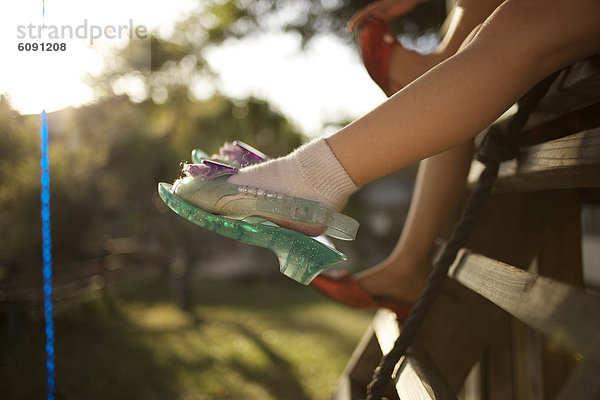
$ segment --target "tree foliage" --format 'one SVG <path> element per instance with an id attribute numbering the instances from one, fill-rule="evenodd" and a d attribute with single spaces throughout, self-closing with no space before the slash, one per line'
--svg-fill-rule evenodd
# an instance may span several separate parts
<path id="1" fill-rule="evenodd" d="M 241 37 L 251 32 L 267 28 L 298 32 L 302 37 L 304 44 L 315 36 L 321 34 L 333 34 L 345 39 L 352 39 L 345 30 L 346 23 L 355 12 L 368 5 L 372 1 L 366 0 L 210 0 L 186 22 L 192 25 L 204 22 L 211 42 L 217 42 L 229 37 Z M 408 24 L 412 25 L 408 34 L 417 35 L 439 26 L 445 17 L 445 2 L 440 0 L 432 0 L 420 4 L 410 14 L 400 17 L 392 23 L 394 29 L 399 33 L 404 32 L 404 27 Z M 213 14 L 215 19 L 206 19 L 205 12 Z"/>
<path id="2" fill-rule="evenodd" d="M 297 129 L 267 103 L 255 98 L 229 99 L 217 93 L 206 98 L 197 94 L 196 85 L 212 81 L 215 75 L 204 59 L 204 48 L 230 38 L 237 38 L 267 29 L 297 32 L 305 43 L 318 34 L 329 33 L 348 38 L 343 28 L 353 13 L 367 4 L 365 0 L 208 0 L 179 24 L 167 38 L 153 33 L 147 41 L 131 41 L 128 46 L 106 60 L 107 68 L 101 76 L 88 78 L 99 99 L 93 104 L 50 113 L 50 150 L 54 252 L 58 263 L 87 257 L 102 248 L 102 241 L 109 237 L 134 236 L 144 238 L 153 237 L 171 248 L 178 243 L 186 243 L 190 252 L 203 251 L 193 244 L 199 241 L 210 243 L 221 240 L 166 212 L 156 194 L 156 182 L 173 180 L 179 173 L 179 162 L 189 157 L 191 149 L 198 147 L 208 152 L 216 152 L 224 141 L 243 140 L 274 156 L 285 154 L 299 145 L 303 139 Z M 6 97 L 0 97 L 0 262 L 0 284 L 5 277 L 3 266 L 19 263 L 35 266 L 40 263 L 39 180 L 39 120 L 37 116 L 24 116 L 12 109 Z M 437 0 L 424 3 L 411 14 L 396 21 L 399 31 L 410 23 L 418 27 L 413 33 L 418 34 L 440 24 L 444 3 Z"/>

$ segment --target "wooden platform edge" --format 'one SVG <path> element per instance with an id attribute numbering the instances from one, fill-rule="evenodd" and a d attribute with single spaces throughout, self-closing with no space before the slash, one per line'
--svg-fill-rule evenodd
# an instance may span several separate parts
<path id="1" fill-rule="evenodd" d="M 517 159 L 502 163 L 498 178 L 493 189 L 495 193 L 558 189 L 600 187 L 600 127 L 598 127 L 537 145 L 521 148 L 521 152 Z M 469 177 L 469 182 L 471 186 L 476 182 L 484 165 L 474 161 Z"/>
<path id="2" fill-rule="evenodd" d="M 395 374 L 395 388 L 399 396 L 403 400 L 426 400 L 452 400 L 457 398 L 433 362 L 424 351 L 418 348 L 411 347 L 404 358 L 399 365 Z M 375 335 L 383 353 L 388 353 L 392 348 L 396 339 L 400 333 L 400 328 L 394 314 L 386 310 L 379 310 L 376 315 L 373 321 L 373 328 Z"/>
<path id="3" fill-rule="evenodd" d="M 364 397 L 367 385 L 372 377 L 372 373 L 382 356 L 391 350 L 400 333 L 400 326 L 394 314 L 387 310 L 382 309 L 377 311 L 371 324 L 361 339 L 338 382 L 336 389 L 331 398 L 335 400 L 357 400 Z M 429 356 L 420 348 L 411 347 L 395 371 L 394 387 L 390 386 L 386 396 L 391 399 L 416 400 L 453 400 L 457 398 Z"/>
<path id="4" fill-rule="evenodd" d="M 589 294 L 581 290 L 559 282 L 518 269 L 512 266 L 484 256 L 462 249 L 449 272 L 450 277 L 492 302 L 522 321 L 546 335 L 562 347 L 598 361 L 598 354 L 594 349 L 600 330 L 600 297 Z"/>

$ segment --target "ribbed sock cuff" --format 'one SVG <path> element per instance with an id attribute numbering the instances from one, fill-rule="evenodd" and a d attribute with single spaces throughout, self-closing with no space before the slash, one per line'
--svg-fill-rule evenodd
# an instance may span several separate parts
<path id="1" fill-rule="evenodd" d="M 324 138 L 318 138 L 297 149 L 294 153 L 300 173 L 305 182 L 312 187 L 316 192 L 321 194 L 323 203 L 330 207 L 338 210 L 342 208 L 350 194 L 357 190 L 358 188 L 353 181 L 335 155 L 332 151 Z"/>

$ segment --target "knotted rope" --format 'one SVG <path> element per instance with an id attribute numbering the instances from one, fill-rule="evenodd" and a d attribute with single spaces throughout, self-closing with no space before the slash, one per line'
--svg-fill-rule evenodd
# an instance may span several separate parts
<path id="1" fill-rule="evenodd" d="M 518 101 L 518 110 L 508 123 L 505 129 L 499 129 L 492 125 L 483 143 L 475 157 L 486 165 L 450 238 L 444 246 L 441 254 L 437 259 L 423 291 L 405 322 L 392 350 L 382 358 L 367 388 L 367 400 L 381 400 L 385 390 L 391 379 L 394 369 L 415 337 L 418 330 L 435 300 L 451 266 L 458 252 L 466 243 L 468 236 L 481 212 L 498 174 L 500 162 L 512 159 L 518 154 L 517 138 L 530 116 L 546 93 L 559 72 L 558 72 L 540 82 Z"/>

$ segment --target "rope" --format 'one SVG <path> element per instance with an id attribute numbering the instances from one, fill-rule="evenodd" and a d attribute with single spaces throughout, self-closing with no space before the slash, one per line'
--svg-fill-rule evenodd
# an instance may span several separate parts
<path id="1" fill-rule="evenodd" d="M 512 159 L 518 154 L 517 137 L 522 130 L 529 117 L 539 103 L 558 74 L 558 72 L 539 83 L 534 87 L 518 102 L 519 108 L 517 112 L 511 119 L 504 130 L 491 127 L 482 146 L 476 155 L 477 159 L 486 165 L 468 202 L 464 209 L 459 221 L 435 263 L 427 282 L 425 288 L 402 327 L 401 333 L 390 352 L 382 358 L 367 388 L 367 400 L 381 400 L 395 367 L 403 356 L 434 302 L 447 275 L 448 271 L 458 252 L 466 243 L 468 236 L 483 208 L 486 199 L 490 193 L 494 182 L 498 174 L 500 162 Z"/>
<path id="2" fill-rule="evenodd" d="M 42 229 L 43 283 L 46 347 L 47 393 L 47 400 L 53 400 L 55 393 L 55 359 L 54 336 L 53 310 L 52 295 L 52 254 L 51 250 L 52 246 L 50 216 L 50 185 L 49 166 L 48 147 L 49 147 L 47 114 L 44 109 L 41 115 L 41 125 L 40 129 L 41 147 L 41 207 Z"/>

